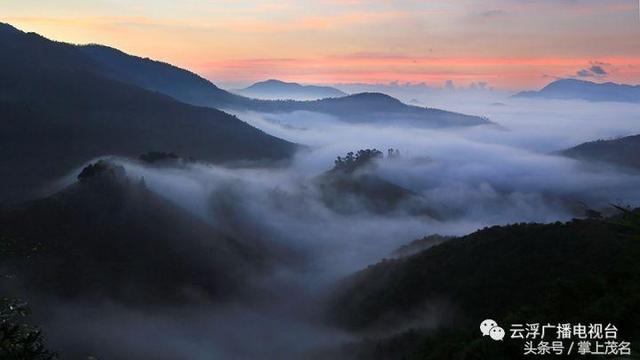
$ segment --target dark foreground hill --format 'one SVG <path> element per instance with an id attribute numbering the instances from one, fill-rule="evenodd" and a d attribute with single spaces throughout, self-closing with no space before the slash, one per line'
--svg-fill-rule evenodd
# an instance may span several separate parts
<path id="1" fill-rule="evenodd" d="M 617 218 L 576 220 L 567 223 L 539 224 L 520 224 L 487 228 L 464 237 L 450 240 L 407 258 L 388 260 L 366 269 L 345 280 L 337 289 L 329 313 L 334 322 L 356 333 L 366 333 L 374 329 L 381 335 L 341 348 L 347 358 L 368 359 L 470 359 L 474 358 L 509 359 L 522 357 L 524 343 L 509 339 L 498 343 L 482 337 L 477 327 L 482 320 L 490 318 L 501 324 L 534 323 L 611 323 L 618 327 L 620 336 L 631 342 L 640 338 L 638 309 L 640 305 L 640 215 L 637 211 Z"/>
<path id="2" fill-rule="evenodd" d="M 182 101 L 196 105 L 213 107 L 227 110 L 271 112 L 272 113 L 302 111 L 318 112 L 334 115 L 345 121 L 392 123 L 401 122 L 410 122 L 415 125 L 430 127 L 469 126 L 489 124 L 489 119 L 435 109 L 425 108 L 407 105 L 391 97 L 378 93 L 365 93 L 342 97 L 308 101 L 276 101 L 252 99 L 230 93 L 217 87 L 207 80 L 186 70 L 164 63 L 127 54 L 116 49 L 97 45 L 78 47 L 84 53 L 109 70 L 105 74 L 114 79 L 168 95 Z"/>
<path id="3" fill-rule="evenodd" d="M 561 155 L 581 160 L 594 161 L 636 168 L 640 168 L 640 135 L 636 135 L 609 140 L 600 140 L 584 143 L 560 152 Z"/>
<path id="4" fill-rule="evenodd" d="M 539 91 L 526 91 L 517 94 L 513 97 L 530 98 L 555 99 L 578 99 L 595 102 L 609 101 L 616 102 L 629 102 L 636 103 L 640 102 L 640 85 L 635 85 L 619 84 L 610 82 L 602 83 L 573 79 L 560 79 L 549 84 Z"/>
<path id="5" fill-rule="evenodd" d="M 32 33 L 24 33 L 6 25 L 0 25 L 0 113 L 2 117 L 0 124 L 0 201 L 22 199 L 47 182 L 59 177 L 92 158 L 108 154 L 134 156 L 151 151 L 175 152 L 187 157 L 216 162 L 247 160 L 286 160 L 296 149 L 295 145 L 268 135 L 230 115 L 214 109 L 194 106 L 181 103 L 167 96 L 109 78 L 106 74 L 110 71 L 86 55 L 75 46 L 51 41 Z"/>
<path id="6" fill-rule="evenodd" d="M 248 277 L 254 277 L 268 266 L 265 252 L 223 234 L 197 218 L 147 190 L 142 180 L 127 178 L 122 167 L 101 161 L 84 169 L 78 182 L 53 196 L 0 211 L 0 238 L 3 251 L 1 260 L 4 274 L 10 273 L 12 277 L 2 279 L 3 293 L 38 303 L 48 296 L 64 299 L 87 301 L 115 301 L 143 307 L 165 304 L 185 304 L 204 301 L 221 301 L 240 294 Z"/>
<path id="7" fill-rule="evenodd" d="M 335 88 L 327 86 L 303 85 L 296 83 L 280 81 L 280 80 L 271 79 L 264 81 L 258 82 L 236 92 L 242 95 L 258 99 L 273 100 L 283 99 L 300 100 L 314 100 L 335 97 L 342 97 L 347 95 L 347 94 Z"/>

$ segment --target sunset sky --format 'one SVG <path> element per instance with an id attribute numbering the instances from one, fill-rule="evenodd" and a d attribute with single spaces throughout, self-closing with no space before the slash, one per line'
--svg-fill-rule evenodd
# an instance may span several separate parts
<path id="1" fill-rule="evenodd" d="M 229 1 L 184 0 L 180 1 L 70 0 L 46 1 L 0 1 L 0 21 L 9 23 L 25 31 L 34 31 L 52 39 L 75 43 L 99 43 L 112 46 L 133 54 L 165 61 L 194 71 L 220 85 L 232 87 L 270 78 L 309 83 L 384 83 L 395 81 L 441 86 L 447 79 L 461 85 L 482 81 L 501 89 L 537 88 L 558 77 L 574 77 L 599 81 L 640 83 L 640 17 L 637 0 L 509 0 L 389 1 L 385 0 Z"/>

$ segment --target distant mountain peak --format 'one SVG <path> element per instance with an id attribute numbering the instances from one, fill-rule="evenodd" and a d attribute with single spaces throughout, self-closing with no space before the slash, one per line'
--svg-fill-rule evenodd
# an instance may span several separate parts
<path id="1" fill-rule="evenodd" d="M 269 86 L 295 87 L 302 88 L 309 87 L 312 85 L 303 85 L 298 83 L 292 82 L 286 82 L 281 80 L 275 79 L 268 79 L 263 81 L 257 82 L 249 86 L 242 90 L 254 89 L 258 89 L 262 87 Z"/>
<path id="2" fill-rule="evenodd" d="M 269 79 L 262 82 L 255 83 L 254 85 L 262 83 L 267 83 L 284 84 L 298 84 L 296 83 L 290 82 L 286 82 L 281 80 L 275 79 Z"/>
<path id="3" fill-rule="evenodd" d="M 591 81 L 590 81 L 573 78 L 562 78 L 554 81 L 547 85 L 548 86 L 555 83 L 595 83 Z"/>
<path id="4" fill-rule="evenodd" d="M 239 93 L 248 96 L 263 99 L 281 99 L 304 100 L 312 100 L 324 98 L 346 96 L 347 94 L 335 88 L 327 86 L 305 85 L 294 82 L 287 82 L 276 79 L 268 79 L 268 80 L 257 82 L 243 89 L 236 91 Z"/>
<path id="5" fill-rule="evenodd" d="M 377 101 L 383 101 L 397 103 L 401 103 L 401 101 L 389 95 L 383 93 L 377 92 L 361 92 L 363 93 L 359 93 L 348 96 L 351 98 L 369 99 Z"/>
<path id="6" fill-rule="evenodd" d="M 566 78 L 556 80 L 548 84 L 539 91 L 526 91 L 518 93 L 514 97 L 526 98 L 567 99 L 577 99 L 595 102 L 603 101 L 624 102 L 632 102 L 636 103 L 640 102 L 640 86 L 636 85 L 622 84 L 611 82 L 598 83 L 580 79 Z"/>
<path id="7" fill-rule="evenodd" d="M 636 88 L 640 87 L 640 85 L 636 85 L 617 83 L 611 81 L 603 82 L 597 82 L 579 79 L 571 78 L 562 78 L 548 84 L 545 88 L 563 86 L 582 86 L 605 87 L 615 87 L 632 88 Z"/>

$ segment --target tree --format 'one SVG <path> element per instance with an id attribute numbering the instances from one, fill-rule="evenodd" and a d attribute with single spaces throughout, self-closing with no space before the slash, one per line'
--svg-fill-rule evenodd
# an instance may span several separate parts
<path id="1" fill-rule="evenodd" d="M 43 335 L 41 330 L 29 324 L 26 320 L 30 314 L 30 310 L 26 303 L 4 297 L 0 301 L 0 359 L 7 360 L 48 360 L 57 359 L 57 355 L 44 347 Z M 11 236 L 0 233 L 0 265 L 6 270 L 11 268 L 8 264 L 13 260 L 27 261 L 43 248 L 40 243 L 26 243 L 22 241 L 18 241 Z M 11 277 L 10 273 L 1 273 L 0 277 Z"/>
<path id="2" fill-rule="evenodd" d="M 0 302 L 0 359 L 13 360 L 50 360 L 57 359 L 57 355 L 45 349 L 42 331 L 25 322 L 30 313 L 28 306 L 24 303 L 14 300 L 3 298 Z"/>
<path id="3" fill-rule="evenodd" d="M 383 153 L 375 148 L 371 149 L 358 150 L 355 154 L 352 152 L 348 152 L 344 158 L 338 156 L 334 163 L 334 170 L 344 171 L 349 173 L 370 164 L 375 160 L 383 157 Z"/>
<path id="4" fill-rule="evenodd" d="M 110 176 L 115 178 L 125 176 L 125 171 L 124 167 L 112 163 L 108 161 L 103 160 L 99 160 L 98 162 L 89 165 L 85 167 L 77 177 L 79 181 L 85 181 L 89 179 L 94 178 L 100 175 L 105 175 Z"/>

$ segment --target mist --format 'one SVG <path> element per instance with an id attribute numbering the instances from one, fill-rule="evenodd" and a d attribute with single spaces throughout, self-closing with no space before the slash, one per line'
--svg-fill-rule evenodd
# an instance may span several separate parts
<path id="1" fill-rule="evenodd" d="M 556 155 L 555 152 L 585 141 L 640 133 L 640 105 L 567 101 L 515 100 L 495 95 L 496 99 L 452 92 L 450 97 L 435 98 L 429 106 L 488 117 L 496 124 L 471 127 L 440 129 L 344 123 L 330 116 L 306 112 L 286 114 L 236 113 L 239 118 L 272 135 L 307 146 L 298 153 L 290 165 L 278 167 L 235 167 L 190 162 L 175 166 L 156 166 L 125 158 L 107 157 L 125 168 L 129 179 L 143 179 L 148 189 L 233 237 L 276 251 L 273 270 L 252 280 L 250 286 L 261 295 L 255 299 L 240 298 L 229 304 L 199 304 L 189 308 L 153 307 L 143 310 L 116 303 L 62 303 L 46 316 L 45 329 L 51 330 L 53 346 L 76 349 L 85 356 L 96 347 L 109 349 L 104 358 L 182 358 L 199 359 L 224 358 L 258 358 L 269 359 L 296 358 L 318 349 L 352 340 L 353 336 L 324 324 L 319 313 L 326 293 L 336 281 L 385 258 L 398 247 L 429 234 L 461 236 L 487 226 L 521 222 L 555 222 L 582 215 L 586 207 L 602 210 L 611 204 L 640 205 L 640 181 L 636 172 L 603 164 L 589 164 Z M 434 209 L 435 216 L 414 213 L 402 208 L 380 214 L 353 199 L 350 213 L 340 212 L 327 205 L 314 179 L 331 169 L 336 156 L 365 148 L 399 149 L 400 158 L 378 160 L 369 173 L 411 191 L 424 206 Z M 80 170 L 81 166 L 63 181 L 69 183 Z M 78 331 L 69 335 L 64 329 Z"/>

